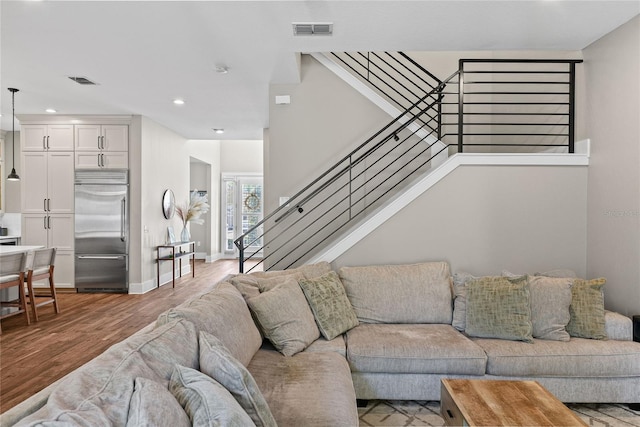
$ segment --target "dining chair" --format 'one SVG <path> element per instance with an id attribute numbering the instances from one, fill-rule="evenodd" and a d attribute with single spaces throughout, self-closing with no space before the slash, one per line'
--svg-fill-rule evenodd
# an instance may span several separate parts
<path id="1" fill-rule="evenodd" d="M 54 283 L 54 265 L 56 253 L 56 248 L 35 249 L 31 255 L 31 262 L 28 268 L 26 280 L 29 298 L 29 301 L 32 307 L 34 321 L 38 321 L 38 315 L 37 308 L 49 304 L 53 304 L 55 313 L 59 313 L 60 311 Z M 40 293 L 36 295 L 33 286 L 34 281 L 44 280 L 48 279 L 50 289 L 48 294 L 44 295 Z"/>
<path id="2" fill-rule="evenodd" d="M 14 287 L 18 287 L 18 295 L 17 299 L 11 299 L 7 290 L 6 295 L 7 301 L 0 301 L 0 319 L 24 313 L 25 318 L 28 326 L 30 322 L 29 314 L 27 308 L 26 297 L 24 288 L 25 280 L 25 273 L 28 255 L 25 253 L 16 253 L 14 254 L 4 254 L 0 255 L 0 289 L 8 289 Z M 17 310 L 9 310 L 5 313 L 4 307 L 9 308 L 17 308 Z M 0 326 L 0 334 L 3 333 Z"/>

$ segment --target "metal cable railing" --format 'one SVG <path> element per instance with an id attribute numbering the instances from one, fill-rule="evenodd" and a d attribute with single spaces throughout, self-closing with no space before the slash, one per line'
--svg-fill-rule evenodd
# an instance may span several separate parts
<path id="1" fill-rule="evenodd" d="M 460 60 L 459 69 L 442 82 L 404 54 L 357 53 L 353 54 L 333 54 L 347 67 L 402 109 L 402 113 L 295 195 L 234 242 L 239 251 L 240 272 L 244 272 L 244 262 L 252 260 L 253 267 L 281 270 L 303 263 L 317 251 L 343 235 L 429 170 L 434 157 L 444 151 L 451 153 L 475 151 L 554 150 L 574 151 L 575 66 L 581 60 Z"/>

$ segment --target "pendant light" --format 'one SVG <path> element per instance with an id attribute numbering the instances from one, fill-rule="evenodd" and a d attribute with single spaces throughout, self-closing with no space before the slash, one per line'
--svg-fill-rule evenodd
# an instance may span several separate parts
<path id="1" fill-rule="evenodd" d="M 21 179 L 16 172 L 15 167 L 15 93 L 20 90 L 13 88 L 8 88 L 9 91 L 12 92 L 12 139 L 13 149 L 12 151 L 13 161 L 11 173 L 8 175 L 7 180 L 12 181 L 18 181 Z"/>

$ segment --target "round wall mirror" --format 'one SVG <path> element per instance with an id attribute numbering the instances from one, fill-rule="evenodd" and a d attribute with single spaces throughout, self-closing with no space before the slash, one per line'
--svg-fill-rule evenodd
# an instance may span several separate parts
<path id="1" fill-rule="evenodd" d="M 175 210 L 175 199 L 172 190 L 166 189 L 163 195 L 162 202 L 162 206 L 163 214 L 166 219 L 170 219 L 173 217 Z"/>

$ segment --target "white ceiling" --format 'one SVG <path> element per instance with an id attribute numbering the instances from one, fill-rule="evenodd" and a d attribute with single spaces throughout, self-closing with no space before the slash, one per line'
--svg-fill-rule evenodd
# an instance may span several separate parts
<path id="1" fill-rule="evenodd" d="M 612 1 L 398 1 L 51 1 L 2 1 L 0 5 L 0 75 L 1 129 L 11 130 L 11 96 L 8 87 L 21 89 L 16 95 L 16 114 L 44 114 L 45 108 L 55 108 L 59 114 L 133 114 L 146 116 L 188 139 L 262 139 L 262 128 L 268 127 L 268 89 L 270 83 L 296 83 L 299 77 L 296 58 L 296 52 L 369 50 L 373 51 L 486 50 L 580 50 L 640 13 L 640 0 Z M 330 37 L 293 37 L 291 22 L 334 22 L 334 35 Z M 80 86 L 67 76 L 84 76 L 96 82 L 98 86 Z M 228 66 L 229 74 L 215 73 L 216 66 Z M 226 128 L 223 136 L 213 134 L 212 128 Z M 185 99 L 185 105 L 177 106 L 171 102 L 176 98 Z"/>

